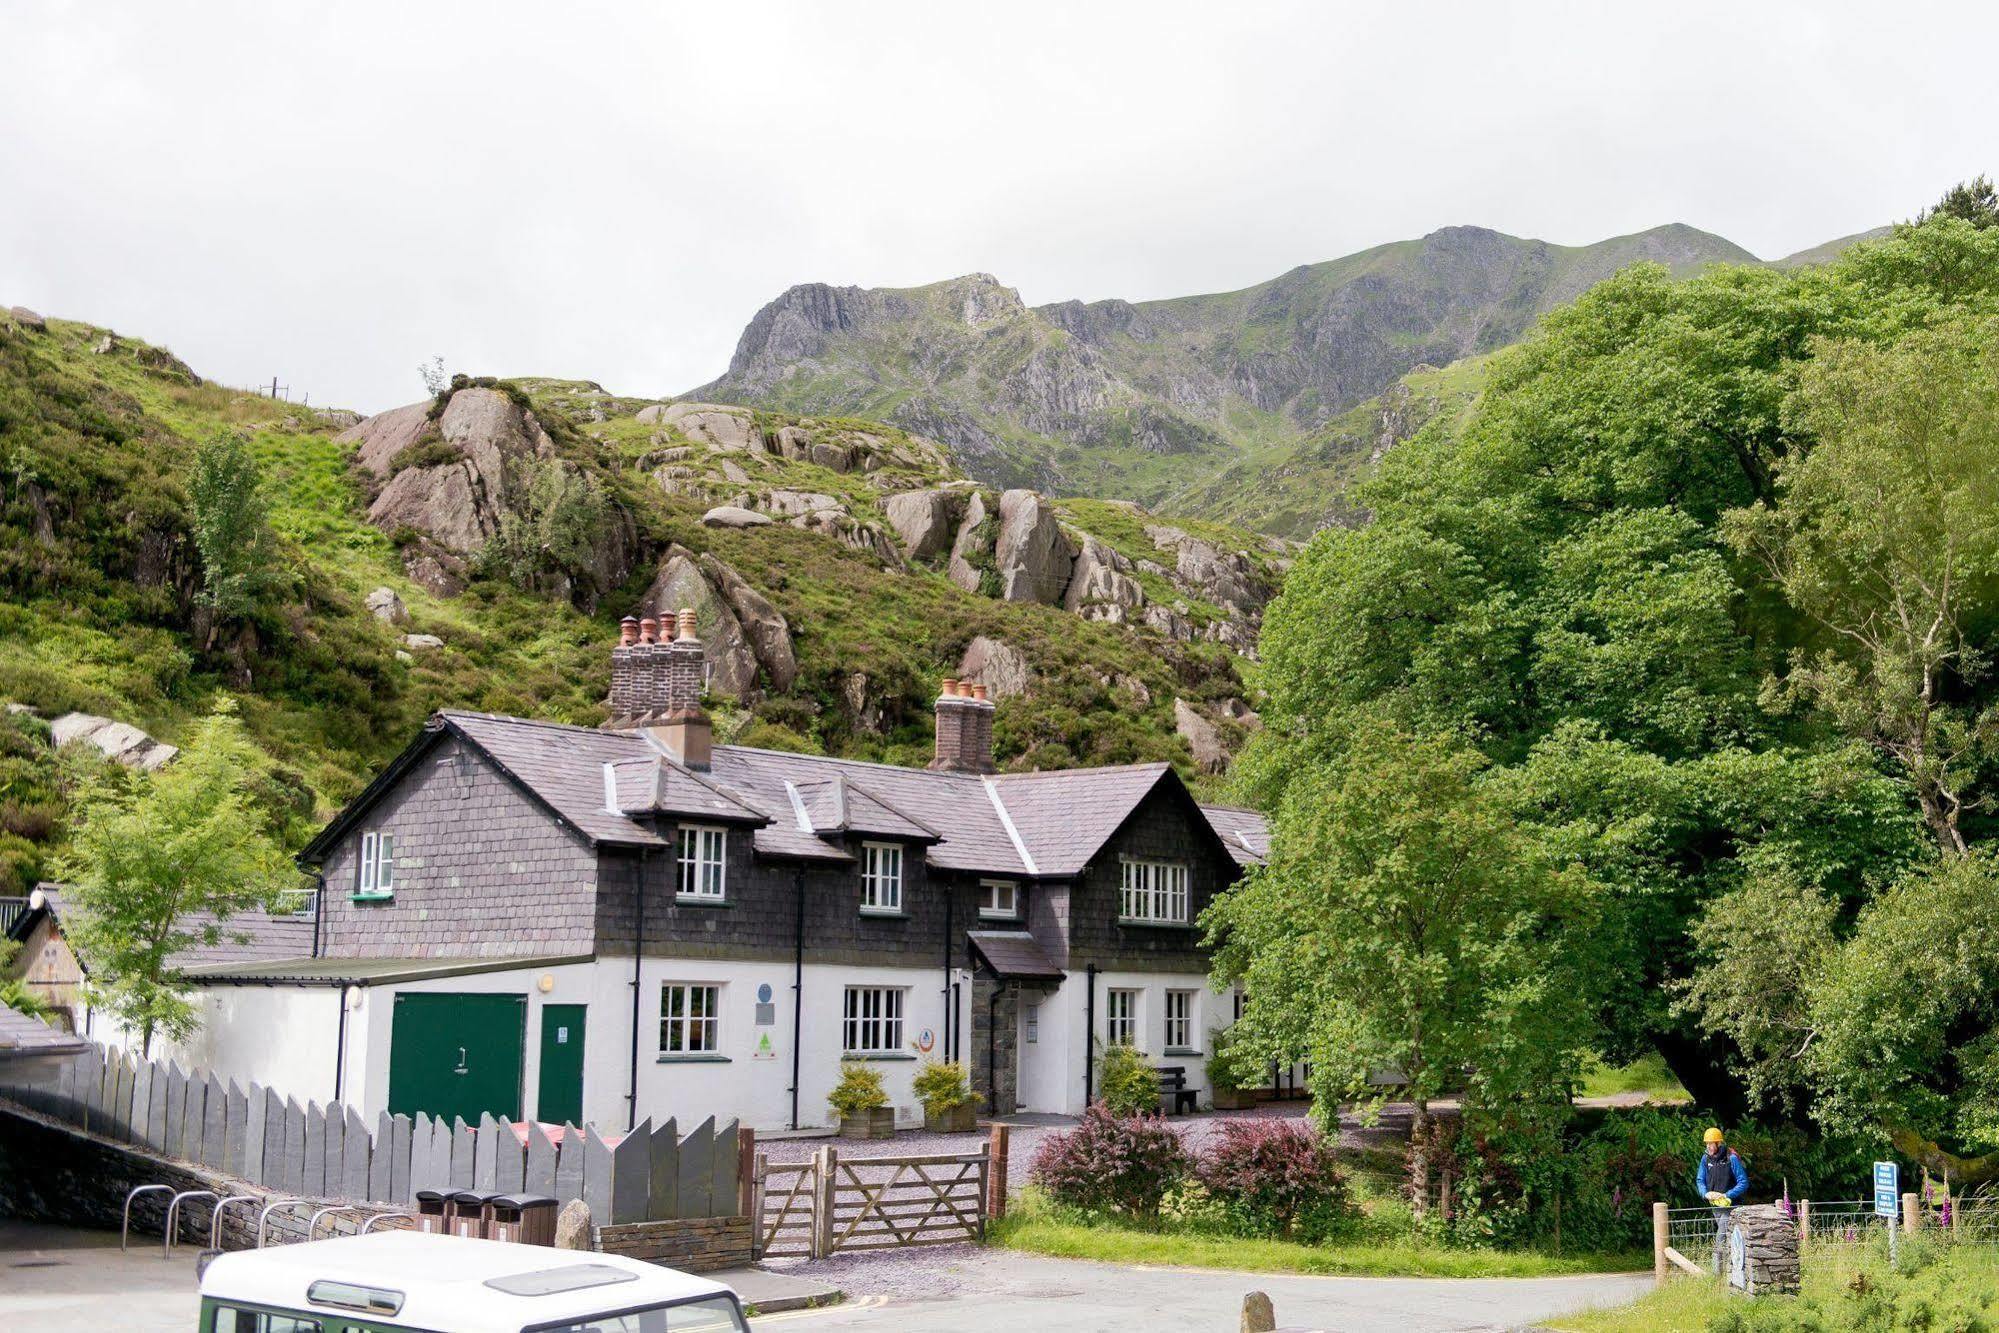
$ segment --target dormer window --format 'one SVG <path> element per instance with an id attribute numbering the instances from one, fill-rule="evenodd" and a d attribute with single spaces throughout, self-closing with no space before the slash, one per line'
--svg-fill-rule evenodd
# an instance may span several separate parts
<path id="1" fill-rule="evenodd" d="M 392 898 L 394 889 L 394 834 L 382 832 L 366 832 L 361 835 L 356 886 L 351 896 L 358 900 L 376 900 Z"/>
<path id="2" fill-rule="evenodd" d="M 980 885 L 978 913 L 981 918 L 1016 919 L 1019 915 L 1019 887 L 1016 882 L 1005 880 L 983 880 Z"/>
<path id="3" fill-rule="evenodd" d="M 1188 868 L 1185 864 L 1127 858 L 1122 861 L 1121 872 L 1120 919 L 1128 923 L 1182 925 L 1189 923 Z"/>
<path id="4" fill-rule="evenodd" d="M 714 827 L 682 825 L 679 830 L 677 896 L 684 900 L 717 902 L 725 899 L 726 843 L 725 830 Z"/>
<path id="5" fill-rule="evenodd" d="M 902 885 L 902 848 L 897 844 L 863 843 L 863 873 L 861 909 L 864 913 L 898 914 L 903 910 Z"/>

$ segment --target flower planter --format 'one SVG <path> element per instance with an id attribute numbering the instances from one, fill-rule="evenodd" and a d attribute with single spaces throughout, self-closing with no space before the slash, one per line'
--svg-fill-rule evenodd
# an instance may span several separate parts
<path id="1" fill-rule="evenodd" d="M 971 1132 L 976 1128 L 976 1108 L 974 1103 L 968 1102 L 941 1112 L 925 1112 L 925 1130 L 934 1133 L 948 1133 Z"/>
<path id="2" fill-rule="evenodd" d="M 895 1132 L 894 1112 L 892 1107 L 885 1106 L 842 1117 L 840 1124 L 841 1137 L 863 1139 L 891 1139 Z"/>
<path id="3" fill-rule="evenodd" d="M 1215 1110 L 1234 1110 L 1247 1109 L 1255 1104 L 1255 1096 L 1251 1090 L 1214 1088 L 1212 1092 L 1212 1104 Z"/>

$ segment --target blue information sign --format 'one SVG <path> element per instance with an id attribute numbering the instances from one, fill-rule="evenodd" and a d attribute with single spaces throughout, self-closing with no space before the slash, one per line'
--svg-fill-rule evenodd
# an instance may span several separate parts
<path id="1" fill-rule="evenodd" d="M 1873 1163 L 1874 1211 L 1879 1217 L 1896 1218 L 1900 1210 L 1899 1193 L 1899 1168 L 1897 1163 L 1890 1161 Z"/>

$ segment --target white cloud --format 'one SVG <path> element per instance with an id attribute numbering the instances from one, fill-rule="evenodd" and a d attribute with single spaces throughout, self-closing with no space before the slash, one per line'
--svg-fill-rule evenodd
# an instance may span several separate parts
<path id="1" fill-rule="evenodd" d="M 584 375 L 626 392 L 676 392 L 718 374 L 753 311 L 793 281 L 904 285 L 987 269 L 1037 301 L 1173 295 L 1248 285 L 1293 266 L 1466 221 L 1571 244 L 1682 220 L 1773 256 L 1910 213 L 1956 178 L 1994 168 L 1985 64 L 1999 21 L 1990 5 L 1342 3 L 1338 5 L 774 3 L 219 5 L 99 1 L 0 7 L 0 298 L 167 342 L 204 372 L 239 383 L 277 376 L 320 400 L 376 409 L 418 396 L 417 362 L 436 352 L 469 372 Z"/>

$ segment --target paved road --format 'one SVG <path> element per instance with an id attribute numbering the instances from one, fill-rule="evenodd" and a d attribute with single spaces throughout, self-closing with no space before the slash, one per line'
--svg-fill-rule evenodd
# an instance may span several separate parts
<path id="1" fill-rule="evenodd" d="M 1104 1265 L 968 1248 L 883 1259 L 848 1257 L 812 1267 L 843 1285 L 853 1299 L 842 1307 L 769 1316 L 754 1323 L 775 1333 L 816 1333 L 820 1330 L 894 1330 L 899 1333 L 1086 1333 L 1136 1326 L 1148 1333 L 1224 1333 L 1235 1328 L 1243 1292 L 1259 1288 L 1272 1294 L 1281 1325 L 1352 1332 L 1419 1333 L 1512 1327 L 1587 1306 L 1627 1301 L 1647 1287 L 1649 1276 L 1477 1281 L 1287 1277 Z M 0 1222 L 0 1327 L 48 1333 L 99 1333 L 112 1328 L 140 1333 L 187 1333 L 195 1324 L 192 1252 L 182 1248 L 171 1261 L 160 1258 L 157 1237 L 121 1256 L 116 1236 Z"/>

